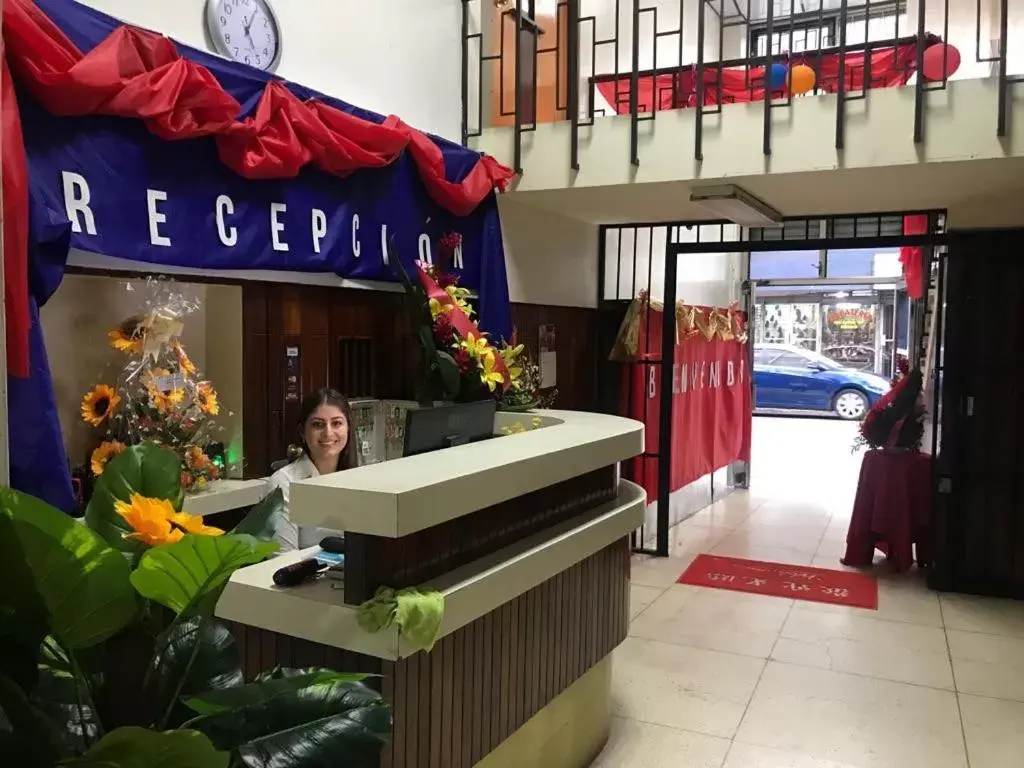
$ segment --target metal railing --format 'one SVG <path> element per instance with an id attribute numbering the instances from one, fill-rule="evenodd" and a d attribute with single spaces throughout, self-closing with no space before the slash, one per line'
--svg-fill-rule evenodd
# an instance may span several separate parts
<path id="1" fill-rule="evenodd" d="M 954 34 L 962 49 L 969 34 L 974 51 L 962 51 L 963 64 L 982 65 L 999 85 L 994 131 L 1002 138 L 1008 130 L 1010 88 L 1024 78 L 1011 72 L 1008 63 L 1011 12 L 1008 0 L 815 0 L 818 9 L 778 18 L 769 0 L 760 19 L 750 0 L 550 0 L 545 15 L 542 0 L 463 0 L 463 144 L 492 126 L 510 126 L 514 135 L 514 170 L 521 172 L 524 135 L 536 130 L 539 123 L 568 121 L 571 169 L 579 170 L 580 128 L 609 113 L 630 116 L 628 157 L 639 166 L 639 125 L 667 109 L 697 109 L 693 156 L 699 163 L 704 158 L 704 117 L 722 114 L 722 105 L 737 102 L 763 103 L 763 154 L 772 154 L 772 109 L 789 108 L 795 99 L 829 93 L 835 96 L 835 148 L 844 149 L 848 102 L 866 99 L 875 88 L 905 86 L 914 87 L 913 142 L 923 142 L 926 128 L 926 93 L 947 88 L 960 54 L 949 44 L 928 52 L 934 45 L 951 40 L 950 5 L 960 12 L 973 3 L 973 31 L 956 23 Z M 788 68 L 799 64 L 814 71 L 813 86 L 804 94 L 794 94 Z M 1014 8 L 1014 23 L 1024 27 L 1024 8 Z M 991 52 L 984 52 L 983 40 L 991 42 Z M 780 84 L 779 65 L 787 69 Z M 584 15 L 580 8 L 598 8 Z"/>

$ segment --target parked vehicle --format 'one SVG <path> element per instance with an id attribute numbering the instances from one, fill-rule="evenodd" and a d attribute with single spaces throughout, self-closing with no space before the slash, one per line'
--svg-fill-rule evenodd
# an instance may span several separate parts
<path id="1" fill-rule="evenodd" d="M 889 390 L 888 380 L 874 374 L 847 368 L 816 352 L 789 345 L 766 344 L 754 346 L 754 367 L 755 403 L 756 409 L 814 411 L 831 412 L 846 420 L 858 420 L 863 418 L 869 407 Z"/>

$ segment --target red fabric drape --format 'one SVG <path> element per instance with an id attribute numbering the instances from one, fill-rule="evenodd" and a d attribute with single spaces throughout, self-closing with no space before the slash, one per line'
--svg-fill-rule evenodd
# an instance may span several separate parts
<path id="1" fill-rule="evenodd" d="M 407 149 L 429 194 L 441 206 L 459 217 L 470 214 L 494 189 L 504 190 L 515 173 L 492 158 L 483 155 L 460 183 L 446 180 L 443 151 L 426 135 L 392 116 L 378 125 L 318 101 L 301 102 L 280 81 L 268 82 L 254 115 L 238 121 L 240 106 L 205 67 L 180 56 L 171 41 L 157 34 L 129 26 L 120 27 L 88 54 L 84 55 L 31 0 L 7 0 L 3 4 L 4 77 L 3 90 L 4 230 L 9 371 L 17 376 L 28 376 L 27 175 L 20 121 L 7 67 L 46 109 L 56 115 L 104 114 L 142 119 L 152 133 L 166 140 L 214 136 L 221 161 L 246 179 L 292 178 L 309 162 L 332 175 L 344 175 L 358 169 L 385 166 Z"/>
<path id="2" fill-rule="evenodd" d="M 922 299 L 925 292 L 924 260 L 922 248 L 915 246 L 905 246 L 900 248 L 899 259 L 902 265 L 908 296 L 912 299 Z M 928 233 L 928 216 L 924 214 L 904 216 L 903 235 L 923 235 Z"/>
<path id="3" fill-rule="evenodd" d="M 676 73 L 666 73 L 638 78 L 638 111 L 644 112 L 696 106 L 696 73 L 689 67 Z M 916 67 L 916 43 L 910 43 L 894 47 L 890 46 L 870 52 L 870 88 L 892 87 L 906 84 Z M 723 68 L 721 93 L 723 103 L 745 103 L 764 99 L 764 66 Z M 816 70 L 818 89 L 828 93 L 837 92 L 840 72 L 839 55 L 835 53 L 823 54 L 819 63 L 817 55 L 794 55 L 789 58 L 789 65 L 805 64 Z M 596 82 L 597 89 L 618 114 L 628 114 L 630 77 L 624 77 Z M 864 89 L 866 52 L 846 53 L 844 68 L 845 89 L 848 93 Z M 705 106 L 717 106 L 719 68 L 706 66 L 703 71 L 704 85 L 703 101 Z M 774 95 L 780 98 L 786 94 L 781 90 Z"/>

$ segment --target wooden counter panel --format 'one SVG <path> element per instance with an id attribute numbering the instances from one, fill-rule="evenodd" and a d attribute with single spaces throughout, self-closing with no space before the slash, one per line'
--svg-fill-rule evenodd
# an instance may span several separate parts
<path id="1" fill-rule="evenodd" d="M 441 640 L 430 653 L 419 653 L 397 662 L 389 662 L 250 627 L 236 626 L 247 678 L 273 666 L 325 666 L 339 671 L 381 674 L 378 682 L 384 696 L 393 706 L 395 732 L 380 761 L 382 768 L 470 768 L 609 653 L 627 636 L 630 559 L 629 540 L 625 537 Z"/>
<path id="2" fill-rule="evenodd" d="M 552 526 L 570 519 L 589 509 L 614 499 L 616 494 L 616 469 L 614 465 L 596 470 L 400 538 L 388 538 L 355 533 L 346 533 L 345 603 L 357 605 L 370 598 L 381 585 L 399 588 L 421 584 Z"/>

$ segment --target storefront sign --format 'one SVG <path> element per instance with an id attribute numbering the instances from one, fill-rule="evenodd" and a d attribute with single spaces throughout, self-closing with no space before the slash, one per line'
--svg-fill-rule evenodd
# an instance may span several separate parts
<path id="1" fill-rule="evenodd" d="M 671 490 L 675 491 L 737 460 L 750 460 L 751 388 L 747 343 L 734 338 L 727 340 L 718 337 L 708 340 L 701 334 L 693 334 L 675 347 L 675 360 L 671 370 L 672 402 L 672 453 Z M 638 362 L 625 365 L 623 381 L 626 414 L 645 423 L 645 454 L 659 453 L 661 365 L 656 363 L 661 357 L 661 312 L 651 311 L 649 342 L 645 342 L 645 323 L 641 321 Z M 646 455 L 633 460 L 633 479 L 646 489 L 649 501 L 657 498 L 659 458 Z"/>

